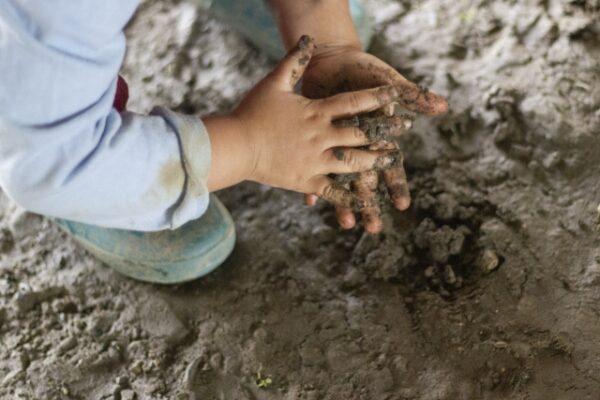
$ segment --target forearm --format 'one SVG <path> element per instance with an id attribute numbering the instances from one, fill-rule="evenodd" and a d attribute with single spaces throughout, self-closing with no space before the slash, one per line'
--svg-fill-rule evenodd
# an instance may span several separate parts
<path id="1" fill-rule="evenodd" d="M 319 46 L 325 47 L 332 46 L 349 46 L 361 49 L 360 40 L 353 23 L 350 12 L 348 0 L 267 0 L 272 8 L 285 45 L 288 50 L 295 44 L 300 36 L 306 34 L 314 38 L 317 46 L 316 53 L 320 52 Z"/>
<path id="2" fill-rule="evenodd" d="M 176 228 L 203 214 L 208 202 L 206 179 L 210 157 L 208 138 L 199 120 L 176 114 L 164 109 L 156 109 L 154 115 L 146 116 L 126 112 L 119 115 L 114 109 L 105 117 L 101 117 L 106 104 L 110 104 L 110 93 L 95 106 L 74 118 L 58 123 L 51 127 L 19 124 L 0 117 L 0 124 L 7 129 L 0 129 L 0 185 L 12 199 L 26 209 L 37 213 L 106 227 L 149 231 Z M 95 123 L 100 115 L 101 123 Z"/>

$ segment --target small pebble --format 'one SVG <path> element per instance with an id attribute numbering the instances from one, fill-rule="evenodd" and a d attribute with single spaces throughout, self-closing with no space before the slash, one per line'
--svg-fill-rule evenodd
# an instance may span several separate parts
<path id="1" fill-rule="evenodd" d="M 16 240 L 22 239 L 27 236 L 34 235 L 40 231 L 40 227 L 42 223 L 42 218 L 38 215 L 28 212 L 24 210 L 18 210 L 12 217 L 10 223 L 10 229 L 12 234 Z"/>
<path id="2" fill-rule="evenodd" d="M 136 398 L 136 394 L 133 390 L 129 389 L 125 389 L 120 392 L 121 400 L 135 400 Z"/>
<path id="3" fill-rule="evenodd" d="M 221 354 L 217 352 L 212 355 L 210 359 L 210 366 L 215 370 L 217 370 L 221 368 L 222 364 L 222 356 Z"/>
<path id="4" fill-rule="evenodd" d="M 118 387 L 119 386 L 121 388 L 128 388 L 129 386 L 129 381 L 128 377 L 123 375 L 124 376 L 121 376 L 117 377 L 115 381 Z"/>
<path id="5" fill-rule="evenodd" d="M 326 225 L 321 225 L 313 229 L 311 233 L 316 241 L 319 243 L 329 243 L 333 242 L 336 238 L 337 233 L 336 230 Z"/>
<path id="6" fill-rule="evenodd" d="M 435 274 L 435 270 L 434 266 L 430 266 L 426 268 L 424 272 L 424 276 L 427 278 L 432 278 Z"/>
<path id="7" fill-rule="evenodd" d="M 141 360 L 137 360 L 130 366 L 129 371 L 132 373 L 130 374 L 136 375 L 134 376 L 141 375 L 143 372 L 143 367 L 142 369 L 143 364 Z"/>
<path id="8" fill-rule="evenodd" d="M 444 280 L 447 284 L 452 285 L 456 284 L 457 280 L 455 273 L 451 265 L 446 265 L 444 268 Z"/>
<path id="9" fill-rule="evenodd" d="M 77 340 L 74 336 L 70 336 L 62 341 L 58 346 L 57 348 L 57 352 L 59 355 L 64 353 L 75 347 L 77 344 Z"/>
<path id="10" fill-rule="evenodd" d="M 485 272 L 490 272 L 498 268 L 500 262 L 498 257 L 496 253 L 489 249 L 485 249 L 479 258 L 477 263 L 480 268 Z"/>
<path id="11" fill-rule="evenodd" d="M 36 292 L 20 292 L 15 295 L 14 302 L 19 312 L 25 313 L 31 310 L 36 306 L 39 301 L 39 294 Z"/>
<path id="12" fill-rule="evenodd" d="M 493 347 L 500 349 L 504 349 L 509 347 L 508 343 L 504 341 L 496 341 L 493 345 L 495 346 Z"/>
<path id="13" fill-rule="evenodd" d="M 351 289 L 361 285 L 367 280 L 367 277 L 362 271 L 355 267 L 350 267 L 345 275 L 343 284 L 345 288 Z"/>
<path id="14" fill-rule="evenodd" d="M 542 164 L 544 168 L 549 169 L 557 167 L 562 161 L 561 157 L 559 153 L 560 152 L 553 152 L 546 156 L 542 162 Z"/>

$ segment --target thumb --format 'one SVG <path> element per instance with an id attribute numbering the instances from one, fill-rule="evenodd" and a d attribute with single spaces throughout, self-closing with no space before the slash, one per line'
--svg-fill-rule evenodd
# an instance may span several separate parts
<path id="1" fill-rule="evenodd" d="M 282 60 L 273 72 L 273 77 L 286 89 L 293 90 L 296 85 L 300 80 L 305 70 L 309 63 L 315 48 L 314 39 L 307 35 L 303 35 L 295 46 L 288 53 Z"/>

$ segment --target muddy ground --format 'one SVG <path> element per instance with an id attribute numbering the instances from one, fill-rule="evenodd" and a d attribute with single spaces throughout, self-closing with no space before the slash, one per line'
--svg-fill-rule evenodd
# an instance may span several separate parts
<path id="1" fill-rule="evenodd" d="M 387 211 L 384 233 L 372 237 L 361 230 L 339 231 L 330 207 L 305 208 L 299 195 L 247 183 L 220 194 L 237 221 L 238 243 L 233 255 L 217 272 L 200 281 L 176 287 L 162 287 L 130 281 L 92 259 L 47 220 L 19 210 L 4 196 L 0 197 L 0 398 L 37 399 L 390 399 L 556 399 L 567 400 L 600 399 L 600 21 L 597 1 L 373 0 L 368 2 L 378 24 L 372 51 L 417 82 L 448 96 L 453 111 L 445 118 L 419 121 L 403 143 L 414 201 L 409 212 Z M 144 2 L 129 28 L 130 46 L 124 73 L 131 85 L 131 108 L 145 113 L 156 103 L 199 114 L 228 110 L 273 65 L 228 28 L 196 10 L 187 2 Z"/>

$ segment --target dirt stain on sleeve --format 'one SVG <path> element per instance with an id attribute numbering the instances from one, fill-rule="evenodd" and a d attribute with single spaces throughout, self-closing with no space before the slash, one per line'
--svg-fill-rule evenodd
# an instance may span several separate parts
<path id="1" fill-rule="evenodd" d="M 185 176 L 184 175 L 184 171 L 182 167 L 181 160 L 177 159 L 173 159 L 166 162 L 161 168 L 159 174 L 159 185 L 168 195 L 175 194 L 180 194 L 183 188 Z"/>

